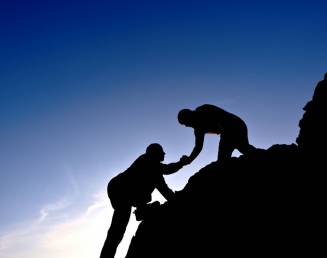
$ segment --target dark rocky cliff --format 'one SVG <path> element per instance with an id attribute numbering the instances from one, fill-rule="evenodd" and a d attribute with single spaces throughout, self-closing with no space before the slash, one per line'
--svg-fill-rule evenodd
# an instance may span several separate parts
<path id="1" fill-rule="evenodd" d="M 312 99 L 304 108 L 305 112 L 299 124 L 300 132 L 295 144 L 287 145 L 274 145 L 266 150 L 259 150 L 250 155 L 233 158 L 224 164 L 214 163 L 210 164 L 191 177 L 185 188 L 176 194 L 175 199 L 160 206 L 156 212 L 141 223 L 133 240 L 126 258 L 153 257 L 210 257 L 242 255 L 259 256 L 276 255 L 313 255 L 322 251 L 324 246 L 325 224 L 326 187 L 325 175 L 326 171 L 325 158 L 327 139 L 327 114 L 326 110 L 327 102 L 326 90 L 327 86 L 327 80 L 326 75 L 324 80 L 318 83 Z"/>

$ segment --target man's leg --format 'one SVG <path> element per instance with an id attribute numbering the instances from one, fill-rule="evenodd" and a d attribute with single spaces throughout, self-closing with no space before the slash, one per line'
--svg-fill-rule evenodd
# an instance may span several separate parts
<path id="1" fill-rule="evenodd" d="M 256 149 L 257 151 L 257 148 L 249 144 L 250 145 L 241 145 L 237 148 L 241 153 L 245 155 L 245 154 L 249 154 L 255 151 Z"/>
<path id="2" fill-rule="evenodd" d="M 245 154 L 249 154 L 257 149 L 253 146 L 249 144 L 248 138 L 246 137 L 241 140 L 240 141 L 237 147 L 237 148 L 241 153 L 245 155 Z"/>
<path id="3" fill-rule="evenodd" d="M 130 218 L 131 209 L 130 205 L 125 207 L 116 208 L 113 214 L 111 225 L 108 231 L 107 237 L 101 252 L 100 258 L 112 258 L 115 256 L 116 250 L 123 237 Z"/>
<path id="4" fill-rule="evenodd" d="M 221 136 L 219 145 L 218 156 L 218 161 L 222 162 L 231 158 L 233 152 L 235 148 L 235 146 L 231 140 L 229 140 L 229 138 L 222 136 Z"/>

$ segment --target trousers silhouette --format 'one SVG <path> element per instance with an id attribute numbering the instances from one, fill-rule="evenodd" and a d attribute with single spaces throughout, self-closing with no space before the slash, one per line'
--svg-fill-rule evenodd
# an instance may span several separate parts
<path id="1" fill-rule="evenodd" d="M 131 210 L 131 206 L 127 206 L 123 207 L 120 207 L 115 209 L 113 215 L 111 225 L 108 231 L 106 240 L 105 241 L 103 248 L 101 252 L 100 258 L 112 258 L 115 256 L 116 250 L 119 244 L 122 240 L 127 226 L 130 218 Z"/>

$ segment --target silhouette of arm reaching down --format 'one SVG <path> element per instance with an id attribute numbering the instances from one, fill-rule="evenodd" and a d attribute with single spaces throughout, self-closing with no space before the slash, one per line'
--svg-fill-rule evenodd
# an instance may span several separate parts
<path id="1" fill-rule="evenodd" d="M 203 147 L 204 140 L 205 134 L 205 132 L 198 130 L 194 130 L 195 140 L 195 145 L 189 157 L 188 163 L 190 163 L 198 156 L 201 151 Z"/>
<path id="2" fill-rule="evenodd" d="M 161 176 L 160 178 L 159 176 L 156 187 L 158 190 L 168 202 L 170 200 L 174 197 L 174 192 L 169 188 L 165 181 L 163 176 Z"/>

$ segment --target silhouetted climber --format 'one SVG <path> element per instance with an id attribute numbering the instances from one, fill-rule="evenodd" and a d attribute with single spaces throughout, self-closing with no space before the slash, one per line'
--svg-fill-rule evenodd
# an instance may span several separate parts
<path id="1" fill-rule="evenodd" d="M 201 106 L 200 106 L 194 110 L 184 109 L 179 112 L 178 117 L 179 124 L 194 128 L 195 140 L 195 145 L 188 159 L 189 163 L 193 161 L 200 153 L 203 147 L 204 137 L 206 133 L 211 133 L 221 135 L 218 154 L 218 161 L 226 160 L 231 157 L 233 151 L 236 149 L 245 154 L 257 148 L 249 144 L 247 132 L 247 127 L 244 121 L 237 116 L 213 105 L 206 104 Z"/>
<path id="2" fill-rule="evenodd" d="M 319 81 L 315 88 L 313 96 L 311 101 L 308 102 L 303 109 L 303 110 L 307 111 L 309 109 L 314 106 L 325 104 L 325 100 L 327 96 L 327 73 L 326 73 L 323 80 Z"/>
<path id="3" fill-rule="evenodd" d="M 151 195 L 155 188 L 168 200 L 173 199 L 174 193 L 167 185 L 164 179 L 163 175 L 167 175 L 176 172 L 186 164 L 186 156 L 184 156 L 176 163 L 165 164 L 161 163 L 164 159 L 165 153 L 160 144 L 154 143 L 148 146 L 145 153 L 138 157 L 129 168 L 125 171 L 112 178 L 108 185 L 107 192 L 114 211 L 111 224 L 100 257 L 103 258 L 110 258 L 114 257 L 116 250 L 124 235 L 130 216 L 132 206 L 136 207 L 138 211 L 145 209 L 147 205 L 151 200 Z"/>
<path id="4" fill-rule="evenodd" d="M 320 148 L 326 147 L 326 142 L 323 141 L 327 129 L 324 121 L 327 108 L 327 101 L 326 103 L 327 95 L 327 73 L 326 73 L 323 80 L 319 81 L 316 86 L 314 92 L 312 99 L 305 105 L 303 109 L 305 112 L 302 118 L 299 123 L 300 131 L 299 135 L 296 140 L 296 141 L 301 148 L 312 154 L 318 152 Z"/>
<path id="5" fill-rule="evenodd" d="M 324 78 L 322 81 L 318 82 L 317 86 L 316 86 L 312 100 L 319 103 L 323 103 L 326 104 L 325 102 L 327 95 L 327 73 L 325 73 Z"/>

